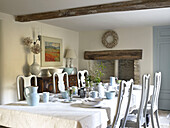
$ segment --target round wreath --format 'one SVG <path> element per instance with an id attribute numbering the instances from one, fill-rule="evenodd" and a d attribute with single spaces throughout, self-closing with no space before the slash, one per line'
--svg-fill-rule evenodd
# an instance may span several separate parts
<path id="1" fill-rule="evenodd" d="M 115 47 L 118 43 L 118 36 L 116 32 L 114 31 L 108 31 L 105 33 L 104 34 L 102 38 L 102 41 L 103 45 L 107 47 L 107 48 L 111 48 Z M 110 35 L 111 36 L 113 37 L 113 41 L 112 42 L 108 42 L 107 39 Z"/>

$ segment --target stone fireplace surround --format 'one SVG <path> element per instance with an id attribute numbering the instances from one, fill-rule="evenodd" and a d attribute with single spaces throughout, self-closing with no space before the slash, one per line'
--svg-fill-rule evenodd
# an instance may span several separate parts
<path id="1" fill-rule="evenodd" d="M 142 50 L 140 49 L 134 49 L 132 50 L 114 50 L 96 51 L 85 51 L 84 54 L 84 59 L 89 60 L 90 60 L 90 65 L 94 65 L 92 64 L 103 62 L 106 67 L 105 72 L 103 73 L 107 74 L 103 79 L 103 81 L 109 81 L 109 76 L 117 76 L 119 79 L 128 80 L 132 78 L 134 79 L 135 84 L 139 84 L 140 82 L 140 69 L 139 60 L 142 59 Z"/>

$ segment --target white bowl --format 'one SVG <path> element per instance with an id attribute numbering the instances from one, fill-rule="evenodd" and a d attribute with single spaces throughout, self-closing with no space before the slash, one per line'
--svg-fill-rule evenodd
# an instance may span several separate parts
<path id="1" fill-rule="evenodd" d="M 40 76 L 49 77 L 52 75 L 50 74 L 48 69 L 44 68 L 42 68 L 40 72 Z"/>
<path id="2" fill-rule="evenodd" d="M 50 68 L 48 69 L 50 73 L 50 74 L 54 74 L 55 72 L 60 73 L 64 72 L 63 71 L 63 69 L 61 68 Z"/>

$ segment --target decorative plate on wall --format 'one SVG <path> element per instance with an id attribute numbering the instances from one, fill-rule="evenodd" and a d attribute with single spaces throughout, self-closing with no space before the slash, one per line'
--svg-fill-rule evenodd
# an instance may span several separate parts
<path id="1" fill-rule="evenodd" d="M 115 47 L 118 43 L 118 36 L 116 32 L 114 31 L 108 31 L 105 33 L 104 34 L 102 37 L 102 44 L 107 48 L 111 48 Z"/>

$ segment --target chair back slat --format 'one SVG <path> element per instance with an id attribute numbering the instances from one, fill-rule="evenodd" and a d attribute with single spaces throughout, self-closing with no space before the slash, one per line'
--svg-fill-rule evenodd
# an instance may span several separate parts
<path id="1" fill-rule="evenodd" d="M 88 71 L 86 70 L 81 70 L 83 71 L 78 71 L 77 76 L 78 81 L 78 85 L 79 89 L 81 86 L 84 87 L 85 87 L 85 78 L 86 76 L 84 75 L 88 75 Z"/>
<path id="2" fill-rule="evenodd" d="M 118 97 L 116 111 L 115 116 L 113 121 L 112 128 L 115 128 L 117 124 L 119 118 L 121 106 L 123 98 L 124 85 L 125 81 L 122 81 L 119 88 L 119 92 Z"/>
<path id="3" fill-rule="evenodd" d="M 123 80 L 121 81 L 119 89 L 118 102 L 117 100 L 116 114 L 115 114 L 112 126 L 112 128 L 116 128 L 115 127 L 119 126 L 121 117 L 119 116 L 123 116 L 124 118 L 123 123 L 123 127 L 126 123 L 126 119 L 130 106 L 131 99 L 133 87 L 133 79 L 131 79 L 131 80 L 127 82 Z"/>
<path id="4" fill-rule="evenodd" d="M 145 84 L 144 82 L 146 88 L 145 89 L 145 98 L 144 107 L 144 111 L 143 109 L 144 113 L 143 112 L 144 116 L 146 116 L 147 110 L 147 106 L 149 99 L 150 83 L 150 74 L 146 74 L 148 75 L 144 75 L 146 76 L 144 77 L 145 81 L 144 80 Z"/>
<path id="5" fill-rule="evenodd" d="M 63 79 L 65 74 L 66 76 L 67 90 L 69 86 L 68 75 L 68 73 L 67 72 L 61 73 L 57 73 L 56 71 L 53 75 L 53 90 L 55 94 L 57 92 L 55 86 L 56 88 L 55 84 L 56 86 L 55 80 L 56 82 L 55 77 L 56 76 L 58 76 L 58 88 L 60 92 L 61 92 L 65 91 L 65 87 Z"/>
<path id="6" fill-rule="evenodd" d="M 132 97 L 133 85 L 133 79 L 131 79 L 128 83 L 128 85 L 126 82 L 126 85 L 124 89 L 126 90 L 123 92 L 128 93 L 128 100 L 125 114 L 123 119 L 122 123 L 121 127 L 122 125 L 122 128 L 124 128 L 126 124 L 127 117 L 129 113 L 130 106 Z M 126 94 L 123 95 L 126 96 Z M 129 83 L 130 81 L 130 85 Z M 123 105 L 123 107 L 124 107 L 124 106 Z"/>
<path id="7" fill-rule="evenodd" d="M 148 97 L 149 93 L 149 85 L 150 75 L 143 75 L 142 80 L 142 88 L 141 99 L 139 108 L 138 112 L 137 121 L 139 125 L 140 126 L 141 126 L 141 122 L 143 117 L 146 116 L 146 111 L 148 98 L 149 96 Z"/>
<path id="8" fill-rule="evenodd" d="M 155 106 L 157 110 L 158 106 L 158 101 L 159 95 L 161 84 L 161 72 L 156 72 L 155 74 L 154 87 L 152 98 L 151 104 L 153 109 Z"/>

